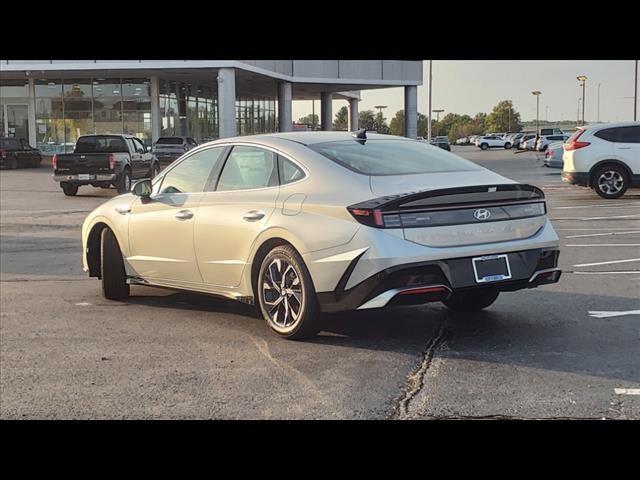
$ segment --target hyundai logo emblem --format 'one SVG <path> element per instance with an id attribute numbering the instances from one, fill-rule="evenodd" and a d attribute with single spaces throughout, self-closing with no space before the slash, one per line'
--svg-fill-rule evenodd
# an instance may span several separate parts
<path id="1" fill-rule="evenodd" d="M 476 209 L 473 215 L 476 219 L 481 221 L 490 219 L 491 214 L 490 210 L 485 209 Z"/>

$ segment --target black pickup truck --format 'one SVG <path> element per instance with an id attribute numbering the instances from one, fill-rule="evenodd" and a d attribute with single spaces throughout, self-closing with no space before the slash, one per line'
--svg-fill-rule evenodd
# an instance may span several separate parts
<path id="1" fill-rule="evenodd" d="M 53 177 L 60 185 L 65 195 L 70 196 L 76 195 L 79 186 L 86 185 L 91 185 L 95 187 L 108 188 L 113 184 L 121 194 L 130 191 L 132 179 L 153 178 L 160 172 L 160 166 L 158 160 L 144 145 L 138 138 L 130 135 L 86 135 L 78 138 L 73 153 L 55 155 L 52 161 L 54 173 Z"/>
<path id="2" fill-rule="evenodd" d="M 19 167 L 39 167 L 42 160 L 41 154 L 39 150 L 30 146 L 27 140 L 22 138 L 6 137 L 0 139 L 0 166 L 9 169 L 15 169 Z"/>

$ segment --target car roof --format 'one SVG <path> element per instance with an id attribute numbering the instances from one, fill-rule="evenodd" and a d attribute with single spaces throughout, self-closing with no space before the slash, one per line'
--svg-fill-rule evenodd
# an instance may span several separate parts
<path id="1" fill-rule="evenodd" d="M 280 139 L 287 140 L 304 145 L 309 145 L 328 142 L 354 140 L 355 132 L 325 131 L 318 131 L 316 132 L 284 132 L 245 136 L 240 136 L 220 139 L 215 141 L 217 143 L 223 141 L 228 142 L 258 141 L 263 140 L 268 141 L 274 139 Z M 390 135 L 380 134 L 373 132 L 367 131 L 366 134 L 367 139 L 388 139 L 410 141 L 418 141 L 406 137 Z"/>
<path id="2" fill-rule="evenodd" d="M 628 122 L 606 123 L 593 124 L 577 127 L 585 130 L 599 130 L 607 128 L 612 128 L 632 126 L 640 126 L 640 122 L 636 121 L 632 121 Z"/>

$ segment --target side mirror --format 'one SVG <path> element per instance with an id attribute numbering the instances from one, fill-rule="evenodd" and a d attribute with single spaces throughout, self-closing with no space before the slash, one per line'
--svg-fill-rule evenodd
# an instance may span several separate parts
<path id="1" fill-rule="evenodd" d="M 151 180 L 147 179 L 142 179 L 134 184 L 131 191 L 134 195 L 141 197 L 146 198 L 150 197 L 152 190 Z"/>

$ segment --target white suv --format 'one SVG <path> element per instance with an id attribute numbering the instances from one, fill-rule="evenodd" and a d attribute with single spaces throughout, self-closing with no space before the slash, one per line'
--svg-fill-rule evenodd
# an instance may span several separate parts
<path id="1" fill-rule="evenodd" d="M 488 135 L 480 137 L 476 140 L 475 145 L 483 150 L 487 150 L 488 148 L 497 147 L 508 149 L 511 149 L 512 143 L 504 138 L 496 135 Z"/>
<path id="2" fill-rule="evenodd" d="M 563 160 L 564 164 L 562 176 L 563 181 L 572 184 L 591 187 L 603 198 L 610 199 L 621 197 L 629 187 L 640 187 L 640 122 L 626 122 L 628 123 L 603 124 L 581 127 L 572 135 L 564 146 Z"/>

